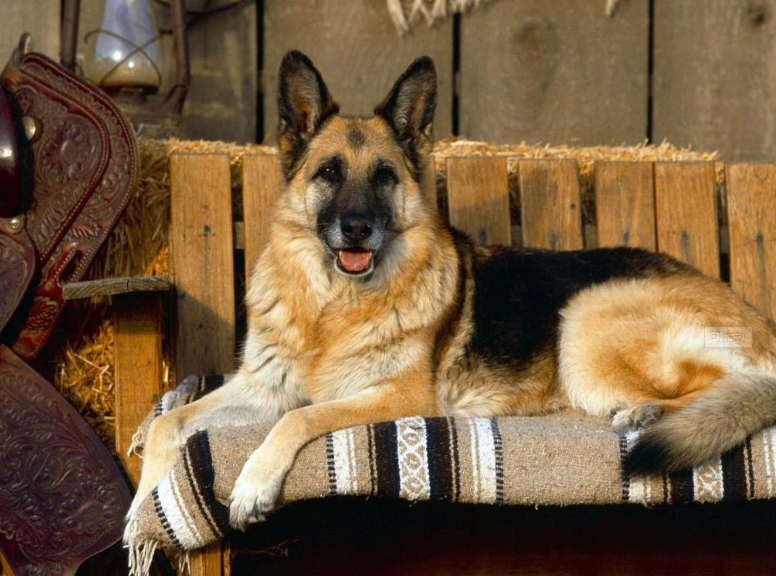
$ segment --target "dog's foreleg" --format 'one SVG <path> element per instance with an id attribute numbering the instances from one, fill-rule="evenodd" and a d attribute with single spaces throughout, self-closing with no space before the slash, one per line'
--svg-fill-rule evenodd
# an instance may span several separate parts
<path id="1" fill-rule="evenodd" d="M 391 420 L 414 415 L 429 416 L 440 415 L 442 411 L 430 377 L 419 375 L 407 376 L 395 382 L 372 387 L 351 397 L 312 405 L 288 412 L 277 423 L 259 448 L 251 454 L 236 481 L 230 499 L 230 521 L 233 527 L 243 529 L 250 523 L 264 519 L 264 514 L 272 510 L 278 497 L 286 475 L 293 464 L 299 450 L 310 441 L 324 434 L 343 428 Z"/>
<path id="2" fill-rule="evenodd" d="M 143 451 L 143 461 L 141 477 L 128 516 L 132 515 L 143 500 L 171 469 L 188 437 L 200 430 L 222 426 L 233 426 L 276 421 L 287 407 L 279 404 L 289 402 L 292 396 L 283 394 L 277 390 L 271 390 L 251 380 L 250 375 L 238 373 L 233 375 L 220 387 L 194 402 L 177 408 L 154 419 L 149 428 Z"/>

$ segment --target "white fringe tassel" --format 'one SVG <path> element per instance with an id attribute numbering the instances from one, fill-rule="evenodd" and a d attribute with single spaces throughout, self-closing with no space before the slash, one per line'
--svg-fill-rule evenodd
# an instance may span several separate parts
<path id="1" fill-rule="evenodd" d="M 124 538 L 125 546 L 128 550 L 128 564 L 130 576 L 148 576 L 154 556 L 156 550 L 158 546 L 158 541 L 151 539 L 140 539 L 139 527 L 137 518 L 131 518 L 127 523 L 124 533 Z"/>

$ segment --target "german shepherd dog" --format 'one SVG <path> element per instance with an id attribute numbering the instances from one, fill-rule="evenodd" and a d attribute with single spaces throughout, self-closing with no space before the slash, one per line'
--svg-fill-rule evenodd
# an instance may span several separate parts
<path id="1" fill-rule="evenodd" d="M 776 419 L 776 328 L 723 284 L 665 255 L 625 248 L 562 252 L 476 247 L 468 236 L 444 224 L 419 185 L 432 148 L 432 124 L 436 99 L 436 74 L 431 58 L 419 58 L 402 74 L 372 117 L 342 117 L 318 70 L 306 56 L 294 50 L 283 58 L 279 76 L 279 148 L 287 187 L 277 200 L 267 247 L 256 264 L 247 290 L 248 331 L 239 369 L 219 390 L 154 420 L 146 442 L 142 477 L 133 506 L 137 506 L 170 469 L 184 440 L 199 428 L 276 421 L 268 437 L 246 462 L 231 493 L 230 521 L 238 529 L 270 512 L 299 450 L 312 439 L 336 429 L 406 417 L 538 415 L 569 406 L 596 415 L 612 415 L 615 431 L 644 428 L 624 465 L 628 474 L 692 467 L 730 448 Z M 752 327 L 750 347 L 718 348 L 704 346 L 704 327 Z"/>

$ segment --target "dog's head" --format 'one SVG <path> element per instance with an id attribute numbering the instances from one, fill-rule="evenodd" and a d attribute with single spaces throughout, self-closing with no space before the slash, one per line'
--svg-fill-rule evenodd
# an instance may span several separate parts
<path id="1" fill-rule="evenodd" d="M 431 130 L 436 100 L 436 74 L 432 60 L 427 57 L 416 60 L 399 78 L 383 102 L 375 108 L 373 118 L 342 117 L 319 72 L 304 54 L 294 51 L 286 54 L 280 66 L 278 98 L 279 117 L 278 143 L 293 213 L 299 224 L 316 234 L 330 263 L 340 273 L 353 278 L 367 278 L 390 256 L 391 246 L 403 233 L 429 217 L 430 207 L 425 206 L 420 183 L 433 143 Z"/>

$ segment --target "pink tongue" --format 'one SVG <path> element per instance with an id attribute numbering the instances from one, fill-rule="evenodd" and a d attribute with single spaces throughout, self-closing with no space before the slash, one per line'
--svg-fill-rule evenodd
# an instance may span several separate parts
<path id="1" fill-rule="evenodd" d="M 350 272 L 360 272 L 364 270 L 368 267 L 371 260 L 372 254 L 370 251 L 359 251 L 339 250 L 339 258 L 341 266 L 346 270 Z"/>

